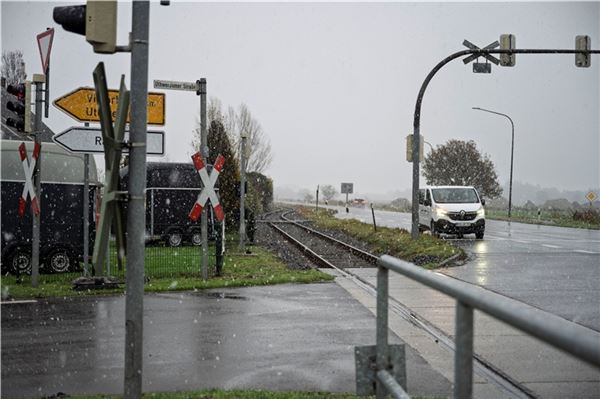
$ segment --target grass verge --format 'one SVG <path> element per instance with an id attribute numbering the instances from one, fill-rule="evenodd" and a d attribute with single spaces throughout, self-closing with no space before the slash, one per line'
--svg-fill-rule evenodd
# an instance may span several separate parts
<path id="1" fill-rule="evenodd" d="M 212 389 L 208 390 L 185 392 L 145 393 L 141 396 L 145 399 L 345 399 L 374 398 L 372 397 L 359 396 L 350 394 L 344 394 L 321 392 L 302 392 L 298 391 L 282 392 L 278 392 L 262 390 L 233 390 Z M 69 396 L 69 399 L 111 399 L 121 397 L 119 396 L 101 396 Z"/>
<path id="2" fill-rule="evenodd" d="M 187 272 L 149 279 L 144 286 L 145 292 L 155 292 L 208 289 L 215 288 L 255 286 L 289 283 L 312 283 L 333 280 L 333 277 L 316 270 L 289 270 L 274 254 L 267 250 L 259 247 L 252 247 L 252 255 L 243 254 L 231 248 L 224 256 L 224 263 L 222 276 L 214 276 L 204 281 L 200 276 L 199 272 L 191 273 Z M 76 291 L 72 289 L 72 280 L 79 274 L 59 275 L 47 275 L 41 274 L 39 280 L 38 288 L 32 288 L 29 276 L 22 277 L 20 282 L 13 276 L 3 276 L 0 283 L 3 298 L 24 299 L 55 297 L 124 294 L 124 285 L 117 289 L 93 290 Z"/>
<path id="3" fill-rule="evenodd" d="M 510 221 L 531 224 L 576 228 L 600 230 L 600 223 L 592 218 L 576 220 L 572 211 L 557 211 L 549 212 L 545 210 L 538 216 L 536 211 L 530 211 L 518 210 L 512 209 Z M 486 215 L 487 219 L 509 221 L 507 211 L 504 210 L 486 209 Z"/>
<path id="4" fill-rule="evenodd" d="M 465 251 L 430 235 L 419 235 L 418 240 L 413 240 L 410 233 L 404 229 L 395 228 L 379 227 L 374 231 L 372 225 L 363 223 L 355 219 L 336 219 L 332 210 L 326 209 L 316 209 L 298 206 L 297 210 L 306 218 L 312 221 L 320 228 L 340 231 L 368 244 L 372 253 L 380 255 L 387 254 L 406 260 L 428 269 L 436 268 L 442 262 L 457 255 L 460 260 L 466 257 Z"/>

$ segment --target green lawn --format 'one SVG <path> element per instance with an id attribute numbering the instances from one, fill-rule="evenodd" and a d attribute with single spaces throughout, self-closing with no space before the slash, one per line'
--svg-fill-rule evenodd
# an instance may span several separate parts
<path id="1" fill-rule="evenodd" d="M 322 392 L 277 392 L 262 390 L 231 390 L 211 389 L 202 391 L 182 392 L 144 393 L 142 397 L 145 399 L 346 399 L 373 398 L 348 394 L 341 394 Z M 119 396 L 69 396 L 69 398 L 78 399 L 111 399 L 121 397 Z"/>
<path id="2" fill-rule="evenodd" d="M 317 270 L 290 270 L 272 253 L 265 249 L 254 246 L 250 255 L 241 253 L 233 246 L 225 254 L 222 276 L 214 276 L 215 257 L 209 257 L 210 276 L 205 282 L 200 275 L 199 247 L 183 247 L 168 255 L 164 255 L 162 263 L 153 258 L 155 249 L 148 249 L 146 255 L 146 276 L 149 277 L 145 285 L 145 292 L 179 291 L 184 290 L 196 290 L 214 288 L 251 286 L 290 283 L 308 283 L 329 281 L 334 278 Z M 0 283 L 3 297 L 9 296 L 15 299 L 116 294 L 123 294 L 125 285 L 121 284 L 119 289 L 74 291 L 71 282 L 82 274 L 78 273 L 67 273 L 65 274 L 41 274 L 38 288 L 32 288 L 30 276 L 24 276 L 18 282 L 16 276 L 3 276 Z M 113 274 L 124 280 L 124 272 L 115 269 Z"/>
<path id="3" fill-rule="evenodd" d="M 374 231 L 373 226 L 354 219 L 338 219 L 333 216 L 333 211 L 321 208 L 317 212 L 314 208 L 298 207 L 298 211 L 306 218 L 312 221 L 321 228 L 341 231 L 355 238 L 367 243 L 370 247 L 370 252 L 376 255 L 388 254 L 430 269 L 435 268 L 442 262 L 452 257 L 464 258 L 466 256 L 463 250 L 454 246 L 443 240 L 427 235 L 420 234 L 418 240 L 413 240 L 410 233 L 404 229 L 395 228 L 379 227 Z"/>
<path id="4" fill-rule="evenodd" d="M 511 211 L 511 221 L 523 223 L 547 225 L 565 227 L 591 229 L 600 230 L 600 219 L 597 214 L 592 214 L 592 217 L 586 217 L 585 213 L 579 212 L 580 218 L 576 219 L 572 211 L 560 211 L 556 210 L 550 211 L 543 209 L 538 217 L 537 211 L 529 211 L 521 209 L 513 209 Z M 486 217 L 489 219 L 509 221 L 507 210 L 486 209 Z"/>

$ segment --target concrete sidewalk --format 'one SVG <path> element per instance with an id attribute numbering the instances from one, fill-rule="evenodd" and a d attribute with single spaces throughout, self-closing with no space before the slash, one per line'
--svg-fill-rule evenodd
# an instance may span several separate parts
<path id="1" fill-rule="evenodd" d="M 600 394 L 600 371 L 523 333 L 476 310 L 475 314 L 474 351 L 522 385 L 536 397 L 547 398 L 598 398 Z M 406 306 L 450 336 L 454 337 L 455 300 L 396 273 L 390 272 L 389 292 L 391 297 Z M 453 352 L 444 348 L 421 329 L 406 321 L 390 309 L 389 317 L 391 330 L 419 353 L 435 369 L 450 381 L 453 381 Z M 348 291 L 375 315 L 375 298 L 357 285 L 351 278 L 337 277 L 336 282 Z M 474 396 L 482 398 L 496 398 L 509 397 L 505 392 L 476 375 L 474 379 Z M 376 269 L 351 269 L 349 271 L 376 286 Z"/>

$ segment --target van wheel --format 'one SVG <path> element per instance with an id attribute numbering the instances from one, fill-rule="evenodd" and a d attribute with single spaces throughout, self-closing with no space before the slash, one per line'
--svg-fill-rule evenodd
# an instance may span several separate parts
<path id="1" fill-rule="evenodd" d="M 195 231 L 192 233 L 191 240 L 192 244 L 195 246 L 200 246 L 202 243 L 202 239 L 201 232 Z"/>
<path id="2" fill-rule="evenodd" d="M 439 238 L 440 236 L 440 235 L 435 226 L 435 224 L 432 220 L 430 226 L 431 235 L 434 237 Z"/>
<path id="3" fill-rule="evenodd" d="M 25 274 L 30 275 L 32 270 L 32 258 L 31 254 L 29 250 L 22 248 L 18 248 L 20 249 L 15 250 L 11 257 L 10 261 L 10 265 L 13 273 L 20 275 Z"/>
<path id="4" fill-rule="evenodd" d="M 481 232 L 477 232 L 475 233 L 476 239 L 483 239 L 484 235 L 484 233 L 482 230 Z"/>
<path id="5" fill-rule="evenodd" d="M 167 241 L 168 245 L 171 247 L 179 247 L 182 243 L 182 236 L 181 232 L 177 231 L 172 231 L 168 234 Z"/>
<path id="6" fill-rule="evenodd" d="M 72 266 L 72 262 L 69 256 L 67 251 L 63 249 L 59 249 L 52 252 L 48 257 L 48 265 L 51 271 L 55 273 L 63 273 L 69 271 L 70 267 Z"/>

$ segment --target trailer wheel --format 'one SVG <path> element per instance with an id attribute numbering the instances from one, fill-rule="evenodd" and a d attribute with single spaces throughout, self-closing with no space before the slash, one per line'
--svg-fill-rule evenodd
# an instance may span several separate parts
<path id="1" fill-rule="evenodd" d="M 48 265 L 51 271 L 55 273 L 63 273 L 68 271 L 71 267 L 73 262 L 71 260 L 67 251 L 63 249 L 59 249 L 54 251 L 47 257 Z"/>
<path id="2" fill-rule="evenodd" d="M 10 260 L 10 264 L 13 274 L 20 275 L 25 274 L 30 275 L 32 270 L 32 258 L 31 253 L 28 249 L 22 248 L 18 248 L 12 253 Z"/>
<path id="3" fill-rule="evenodd" d="M 192 232 L 191 241 L 194 246 L 200 246 L 202 243 L 202 239 L 201 232 L 197 231 L 193 231 L 195 232 Z"/>
<path id="4" fill-rule="evenodd" d="M 167 242 L 169 246 L 174 247 L 179 247 L 182 243 L 183 238 L 181 232 L 175 230 L 168 233 L 167 238 Z"/>

